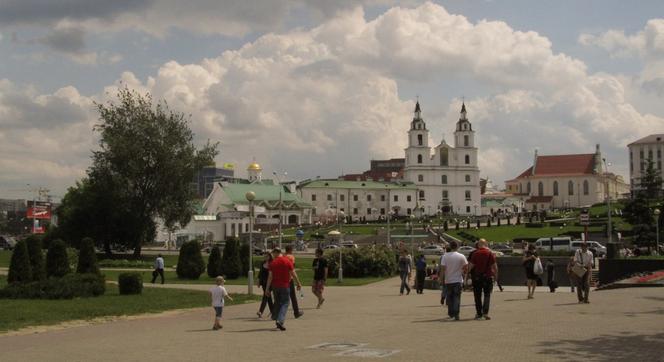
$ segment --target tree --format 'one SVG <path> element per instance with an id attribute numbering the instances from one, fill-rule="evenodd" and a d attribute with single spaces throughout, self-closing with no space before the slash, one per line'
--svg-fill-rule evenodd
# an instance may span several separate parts
<path id="1" fill-rule="evenodd" d="M 176 271 L 178 278 L 191 279 L 198 279 L 205 269 L 205 264 L 202 257 L 200 243 L 196 240 L 191 240 L 183 244 L 180 249 Z"/>
<path id="2" fill-rule="evenodd" d="M 249 253 L 250 248 L 248 242 L 241 244 L 239 250 L 239 256 L 241 264 L 241 275 L 247 275 L 249 270 Z"/>
<path id="3" fill-rule="evenodd" d="M 10 262 L 10 265 L 7 279 L 8 283 L 26 283 L 32 281 L 32 275 L 29 254 L 27 243 L 24 241 L 19 241 L 15 245 Z"/>
<path id="4" fill-rule="evenodd" d="M 634 236 L 634 241 L 637 245 L 650 247 L 652 242 L 656 238 L 653 214 L 646 197 L 646 192 L 641 191 L 636 193 L 636 194 L 625 206 L 623 211 L 625 220 L 629 222 L 632 226 L 632 232 Z"/>
<path id="5" fill-rule="evenodd" d="M 184 114 L 171 110 L 163 100 L 154 104 L 150 94 L 142 95 L 126 88 L 119 90 L 117 103 L 96 104 L 101 122 L 94 127 L 100 134 L 100 149 L 93 152 L 93 164 L 87 173 L 91 181 L 108 180 L 114 188 L 115 202 L 122 206 L 124 221 L 128 226 L 127 242 L 134 250 L 134 255 L 140 255 L 142 245 L 153 239 L 156 233 L 155 219 L 160 218 L 168 229 L 177 224 L 184 226 L 189 222 L 194 211 L 192 202 L 196 197 L 190 185 L 196 171 L 212 162 L 217 153 L 217 144 L 208 143 L 198 150 L 193 143 L 194 135 Z"/>
<path id="6" fill-rule="evenodd" d="M 239 252 L 239 245 L 238 241 L 234 238 L 229 238 L 226 242 L 224 247 L 222 259 L 222 271 L 228 279 L 236 279 L 241 276 L 242 269 L 240 257 Z"/>
<path id="7" fill-rule="evenodd" d="M 79 250 L 79 255 L 76 273 L 90 273 L 99 274 L 99 270 L 94 243 L 93 239 L 87 237 L 82 239 Z"/>
<path id="8" fill-rule="evenodd" d="M 449 228 L 448 220 L 445 220 L 443 226 L 444 231 L 447 232 Z"/>
<path id="9" fill-rule="evenodd" d="M 71 271 L 67 252 L 66 248 L 66 244 L 61 240 L 59 239 L 52 242 L 48 250 L 46 260 L 46 269 L 48 277 L 62 277 L 67 274 Z"/>
<path id="10" fill-rule="evenodd" d="M 32 276 L 32 280 L 37 281 L 42 280 L 46 278 L 46 272 L 44 259 L 41 240 L 38 236 L 34 235 L 30 235 L 25 241 L 27 245 L 30 262 L 31 272 Z"/>
<path id="11" fill-rule="evenodd" d="M 220 250 L 218 246 L 214 246 L 211 250 L 208 260 L 207 269 L 207 273 L 210 278 L 214 278 L 223 274 L 222 271 L 222 265 L 221 254 Z"/>
<path id="12" fill-rule="evenodd" d="M 645 193 L 645 198 L 649 200 L 655 200 L 660 198 L 661 194 L 662 183 L 662 179 L 659 175 L 659 171 L 655 169 L 653 160 L 650 158 L 646 160 L 648 162 L 643 176 L 641 179 L 640 186 L 641 190 L 639 191 Z"/>

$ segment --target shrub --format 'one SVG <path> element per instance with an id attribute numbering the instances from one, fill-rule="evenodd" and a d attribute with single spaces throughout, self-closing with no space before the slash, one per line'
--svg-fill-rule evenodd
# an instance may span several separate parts
<path id="1" fill-rule="evenodd" d="M 94 242 L 91 238 L 83 238 L 81 242 L 80 246 L 77 269 L 76 272 L 79 273 L 88 273 L 99 274 L 99 267 L 98 267 L 95 249 Z"/>
<path id="2" fill-rule="evenodd" d="M 518 214 L 517 215 L 516 225 L 520 225 L 521 223 L 521 216 L 522 215 Z"/>
<path id="3" fill-rule="evenodd" d="M 183 243 L 180 249 L 176 271 L 178 278 L 189 279 L 198 279 L 205 270 L 205 264 L 201 254 L 201 250 L 199 242 L 194 240 Z"/>
<path id="4" fill-rule="evenodd" d="M 491 219 L 490 216 L 487 220 L 487 227 L 491 227 Z"/>
<path id="5" fill-rule="evenodd" d="M 528 222 L 530 223 L 526 223 L 525 226 L 527 228 L 543 228 L 544 226 L 544 224 L 542 223 L 534 223 Z"/>
<path id="6" fill-rule="evenodd" d="M 98 274 L 68 274 L 61 278 L 53 278 L 21 284 L 13 284 L 8 286 L 0 291 L 0 298 L 17 299 L 66 299 L 90 297 L 94 297 L 104 294 L 105 290 L 105 281 L 103 276 Z"/>
<path id="7" fill-rule="evenodd" d="M 123 273 L 118 276 L 119 295 L 141 294 L 143 287 L 143 283 L 141 274 L 133 272 L 134 273 Z"/>
<path id="8" fill-rule="evenodd" d="M 26 241 L 18 241 L 15 246 L 11 258 L 7 281 L 10 283 L 26 283 L 32 281 L 32 275 L 28 247 Z"/>
<path id="9" fill-rule="evenodd" d="M 41 238 L 34 235 L 32 235 L 25 239 L 27 246 L 30 262 L 32 280 L 35 281 L 42 280 L 46 278 L 46 272 L 44 259 L 42 247 Z"/>
<path id="10" fill-rule="evenodd" d="M 247 275 L 247 274 L 249 270 L 249 254 L 250 250 L 249 245 L 248 243 L 242 243 L 240 246 L 239 251 L 239 255 L 241 266 L 241 274 L 242 276 Z"/>
<path id="11" fill-rule="evenodd" d="M 207 269 L 207 274 L 210 278 L 214 278 L 218 276 L 222 275 L 222 267 L 221 254 L 220 250 L 218 246 L 214 246 L 211 250 L 208 260 Z"/>
<path id="12" fill-rule="evenodd" d="M 240 276 L 241 272 L 241 262 L 239 252 L 238 240 L 231 238 L 226 241 L 225 246 L 223 251 L 222 262 L 222 271 L 225 276 L 229 279 L 236 279 Z"/>
<path id="13" fill-rule="evenodd" d="M 71 271 L 68 256 L 67 250 L 65 244 L 62 240 L 58 239 L 53 241 L 47 253 L 46 264 L 47 277 L 62 277 L 67 274 Z"/>
<path id="14" fill-rule="evenodd" d="M 343 272 L 345 277 L 353 277 L 357 278 L 364 277 L 380 277 L 393 275 L 396 271 L 397 266 L 393 250 L 384 246 L 379 246 L 371 247 L 367 246 L 356 249 L 342 249 L 343 259 Z M 334 277 L 338 276 L 338 272 L 339 250 L 330 250 L 325 253 L 325 257 L 328 262 L 328 269 L 329 275 Z"/>
<path id="15" fill-rule="evenodd" d="M 478 218 L 476 221 L 476 228 L 479 229 L 480 227 L 480 221 Z"/>
<path id="16" fill-rule="evenodd" d="M 116 259 L 105 259 L 98 262 L 98 266 L 106 268 L 152 268 L 154 263 L 146 261 L 138 260 Z"/>
<path id="17" fill-rule="evenodd" d="M 445 220 L 443 226 L 444 231 L 447 232 L 449 228 L 448 221 L 449 220 Z"/>

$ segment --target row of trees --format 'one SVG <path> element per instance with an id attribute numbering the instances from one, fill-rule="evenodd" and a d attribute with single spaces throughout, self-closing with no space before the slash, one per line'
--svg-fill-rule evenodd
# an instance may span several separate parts
<path id="1" fill-rule="evenodd" d="M 189 126 L 189 119 L 184 114 L 171 110 L 164 101 L 154 103 L 150 95 L 142 95 L 125 88 L 118 92 L 117 101 L 104 104 L 96 104 L 100 121 L 93 129 L 100 134 L 99 149 L 92 153 L 92 165 L 87 171 L 87 176 L 69 189 L 56 213 L 60 221 L 59 227 L 49 230 L 50 238 L 62 238 L 71 241 L 75 247 L 85 237 L 92 237 L 103 245 L 106 253 L 111 254 L 111 245 L 121 245 L 133 250 L 136 256 L 140 255 L 143 244 L 153 241 L 157 231 L 156 219 L 162 220 L 165 226 L 172 230 L 189 222 L 194 210 L 195 195 L 190 186 L 196 171 L 212 163 L 217 153 L 217 144 L 208 143 L 201 148 L 196 148 L 193 142 L 194 135 Z"/>
<path id="2" fill-rule="evenodd" d="M 186 242 L 181 246 L 176 271 L 179 278 L 190 279 L 198 279 L 203 272 L 207 270 L 207 275 L 212 278 L 222 275 L 229 279 L 236 279 L 247 274 L 249 267 L 249 247 L 247 243 L 240 244 L 236 239 L 231 238 L 227 240 L 223 251 L 223 256 L 219 247 L 215 246 L 211 249 L 207 264 L 205 264 L 201 253 L 200 243 L 197 241 Z"/>
<path id="3" fill-rule="evenodd" d="M 662 179 L 659 175 L 659 172 L 655 169 L 653 161 L 649 159 L 643 176 L 641 180 L 639 189 L 634 192 L 632 199 L 628 202 L 623 211 L 625 220 L 631 224 L 634 243 L 640 246 L 647 246 L 649 250 L 657 238 L 656 232 L 657 228 L 655 222 L 659 221 L 660 240 L 664 240 L 664 217 L 659 217 L 657 221 L 654 210 L 658 208 L 662 212 L 664 212 L 664 201 L 661 190 L 662 186 Z"/>

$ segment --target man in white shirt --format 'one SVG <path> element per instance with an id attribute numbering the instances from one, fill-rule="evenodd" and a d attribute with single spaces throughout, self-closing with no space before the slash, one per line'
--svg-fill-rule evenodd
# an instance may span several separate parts
<path id="1" fill-rule="evenodd" d="M 439 275 L 439 280 L 445 284 L 446 292 L 446 302 L 448 306 L 448 315 L 450 319 L 459 320 L 460 304 L 460 300 L 463 283 L 463 278 L 468 270 L 468 263 L 465 256 L 457 252 L 458 244 L 455 240 L 450 243 L 451 252 L 445 253 L 441 259 Z"/>
<path id="2" fill-rule="evenodd" d="M 157 258 L 155 260 L 154 266 L 153 277 L 151 283 L 154 284 L 158 274 L 161 278 L 161 284 L 164 284 L 164 260 L 161 254 L 159 254 Z"/>
<path id="3" fill-rule="evenodd" d="M 585 274 L 581 277 L 576 280 L 578 280 L 577 291 L 577 295 L 579 303 L 589 303 L 588 296 L 589 298 L 590 282 L 591 274 L 594 257 L 591 251 L 588 250 L 588 246 L 586 242 L 583 242 L 580 249 L 575 252 L 574 263 L 579 266 L 584 267 L 586 270 Z"/>

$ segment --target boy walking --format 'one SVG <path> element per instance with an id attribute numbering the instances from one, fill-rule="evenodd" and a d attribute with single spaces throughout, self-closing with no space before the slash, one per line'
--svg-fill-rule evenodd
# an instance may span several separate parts
<path id="1" fill-rule="evenodd" d="M 225 280 L 221 275 L 216 278 L 216 286 L 212 287 L 209 291 L 211 296 L 212 306 L 215 312 L 215 321 L 212 330 L 218 330 L 222 328 L 221 322 L 224 303 L 225 297 L 232 301 L 233 300 L 227 292 L 224 286 Z"/>

